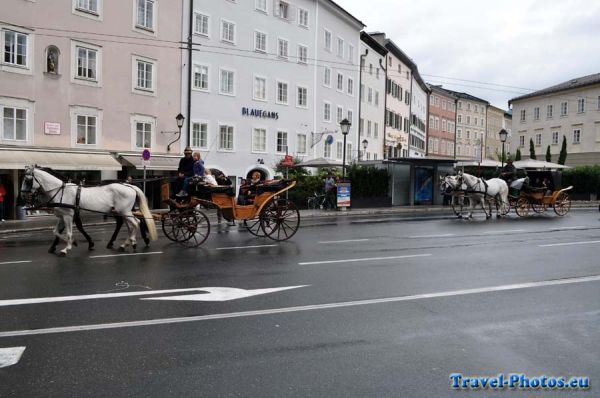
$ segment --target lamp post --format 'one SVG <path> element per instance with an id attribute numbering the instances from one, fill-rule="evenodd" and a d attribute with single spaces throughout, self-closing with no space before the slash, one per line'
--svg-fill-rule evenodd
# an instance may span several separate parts
<path id="1" fill-rule="evenodd" d="M 351 124 L 347 119 L 343 119 L 340 123 L 340 127 L 343 135 L 343 179 L 345 178 L 345 174 L 346 154 L 346 137 L 349 131 Z"/>
<path id="2" fill-rule="evenodd" d="M 363 148 L 363 160 L 366 160 L 366 150 L 368 146 L 368 140 L 364 139 L 361 143 Z"/>
<path id="3" fill-rule="evenodd" d="M 505 143 L 507 139 L 508 133 L 505 129 L 502 129 L 499 133 L 500 140 L 502 143 L 502 157 L 501 161 L 502 167 L 502 169 L 504 165 L 505 153 Z"/>
<path id="4" fill-rule="evenodd" d="M 167 152 L 171 151 L 170 150 L 171 145 L 176 142 L 181 138 L 181 130 L 184 123 L 185 117 L 180 113 L 175 117 L 177 125 L 179 131 L 175 133 L 179 134 L 178 135 L 177 138 L 168 144 L 167 148 Z"/>

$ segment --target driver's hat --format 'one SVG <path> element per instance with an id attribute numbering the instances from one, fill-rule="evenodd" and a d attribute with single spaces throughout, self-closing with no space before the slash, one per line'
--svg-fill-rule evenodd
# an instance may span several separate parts
<path id="1" fill-rule="evenodd" d="M 184 154 L 192 154 L 192 150 L 191 147 L 187 146 L 184 150 Z"/>

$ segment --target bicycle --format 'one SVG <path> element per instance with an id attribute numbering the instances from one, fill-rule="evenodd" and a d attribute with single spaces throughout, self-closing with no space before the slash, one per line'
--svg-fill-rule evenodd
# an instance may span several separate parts
<path id="1" fill-rule="evenodd" d="M 325 204 L 326 199 L 326 195 L 324 194 L 317 194 L 315 191 L 313 195 L 308 197 L 307 200 L 307 208 L 312 210 L 319 209 L 323 209 Z"/>

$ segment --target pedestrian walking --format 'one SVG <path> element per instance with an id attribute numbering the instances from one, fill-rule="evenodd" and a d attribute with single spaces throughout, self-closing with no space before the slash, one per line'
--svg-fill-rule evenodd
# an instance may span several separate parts
<path id="1" fill-rule="evenodd" d="M 330 173 L 325 180 L 325 185 L 324 187 L 325 195 L 324 210 L 330 209 L 334 210 L 335 206 L 335 191 L 336 181 Z"/>
<path id="2" fill-rule="evenodd" d="M 1 180 L 0 182 L 0 222 L 4 222 L 5 221 L 4 216 L 4 196 L 5 198 L 7 192 Z"/>

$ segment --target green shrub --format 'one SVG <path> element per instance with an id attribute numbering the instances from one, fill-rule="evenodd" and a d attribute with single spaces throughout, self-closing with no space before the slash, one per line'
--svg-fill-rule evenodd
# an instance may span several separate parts
<path id="1" fill-rule="evenodd" d="M 572 169 L 568 169 L 563 172 L 562 182 L 562 186 L 566 187 L 572 184 L 574 192 L 579 193 L 593 193 L 600 194 L 600 165 L 595 165 L 591 166 L 578 166 Z"/>
<path id="2" fill-rule="evenodd" d="M 366 167 L 357 165 L 353 165 L 348 172 L 348 176 L 351 182 L 351 193 L 352 197 L 359 197 L 363 198 L 372 197 L 387 197 L 389 181 L 389 175 L 387 170 L 370 166 Z"/>

